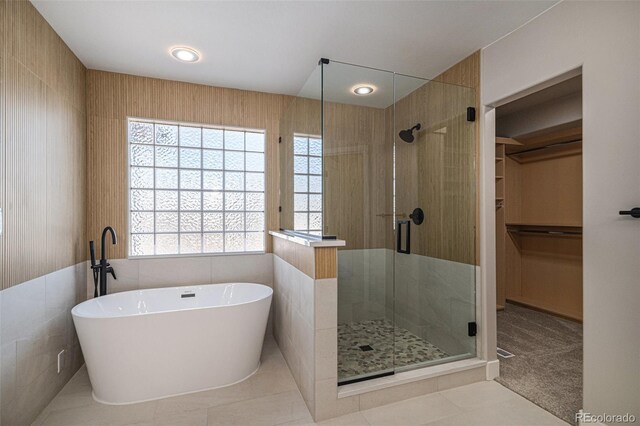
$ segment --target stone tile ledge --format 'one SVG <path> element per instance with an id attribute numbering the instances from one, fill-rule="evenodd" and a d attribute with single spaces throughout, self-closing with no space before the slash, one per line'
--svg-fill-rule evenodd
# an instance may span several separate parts
<path id="1" fill-rule="evenodd" d="M 310 236 L 306 236 L 301 234 L 297 234 L 289 231 L 269 231 L 269 234 L 274 237 L 279 238 L 298 244 L 310 247 L 341 247 L 346 245 L 346 241 L 337 239 L 333 240 L 324 240 L 319 237 Z"/>

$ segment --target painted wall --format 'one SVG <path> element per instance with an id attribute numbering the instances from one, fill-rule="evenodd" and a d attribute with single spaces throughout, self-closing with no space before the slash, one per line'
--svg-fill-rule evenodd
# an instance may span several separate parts
<path id="1" fill-rule="evenodd" d="M 551 128 L 555 126 L 568 125 L 579 122 L 582 118 L 582 94 L 577 94 L 563 97 L 559 99 L 554 99 L 527 109 L 521 110 L 505 115 L 499 116 L 497 121 L 496 132 L 499 136 L 506 137 L 514 137 L 524 135 L 538 131 Z"/>
<path id="2" fill-rule="evenodd" d="M 618 216 L 618 210 L 634 207 L 640 203 L 640 145 L 638 141 L 640 130 L 640 2 L 562 2 L 523 27 L 484 49 L 482 53 L 482 103 L 487 106 L 486 127 L 493 127 L 495 119 L 491 108 L 500 105 L 517 94 L 524 94 L 541 83 L 581 67 L 583 82 L 583 157 L 584 325 L 584 410 L 596 414 L 631 413 L 640 417 L 640 334 L 637 329 L 640 319 L 637 303 L 640 298 L 638 254 L 640 250 L 640 222 Z M 493 138 L 484 137 L 485 163 L 491 161 Z M 486 174 L 484 185 L 493 185 L 494 176 Z M 495 220 L 488 213 L 485 223 Z"/>
<path id="3" fill-rule="evenodd" d="M 280 95 L 216 87 L 90 70 L 87 74 L 87 185 L 95 190 L 89 191 L 87 202 L 87 234 L 89 239 L 99 240 L 102 229 L 108 225 L 114 227 L 119 237 L 118 246 L 108 248 L 108 258 L 126 258 L 128 249 L 128 213 L 127 164 L 128 148 L 126 123 L 128 117 L 132 117 L 214 125 L 231 126 L 266 130 L 266 230 L 278 230 L 278 149 L 279 120 L 290 97 Z M 271 238 L 267 236 L 267 252 L 271 247 Z"/>
<path id="4" fill-rule="evenodd" d="M 0 422 L 5 425 L 30 424 L 77 370 L 83 361 L 70 314 L 71 307 L 85 298 L 86 266 L 85 210 L 86 200 L 85 167 L 86 145 L 85 84 L 86 69 L 29 2 L 0 0 L 0 207 L 3 211 L 3 231 L 0 237 L 0 410 Z M 57 353 L 65 350 L 63 370 L 57 373 Z"/>

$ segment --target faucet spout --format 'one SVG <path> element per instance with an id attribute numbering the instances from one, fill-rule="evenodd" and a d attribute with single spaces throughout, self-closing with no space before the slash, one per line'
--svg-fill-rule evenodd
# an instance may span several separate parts
<path id="1" fill-rule="evenodd" d="M 103 229 L 101 240 L 101 257 L 100 262 L 98 267 L 99 271 L 99 295 L 102 296 L 107 294 L 107 274 L 111 274 L 115 280 L 117 278 L 113 269 L 107 261 L 106 257 L 105 246 L 105 240 L 107 236 L 107 232 L 111 234 L 112 245 L 117 245 L 117 237 L 115 232 L 112 227 L 108 226 Z"/>
<path id="2" fill-rule="evenodd" d="M 102 259 L 105 259 L 105 239 L 107 232 L 110 232 L 112 239 L 112 244 L 115 245 L 117 244 L 117 236 L 115 232 L 111 226 L 108 226 L 103 229 L 101 240 L 101 253 Z"/>

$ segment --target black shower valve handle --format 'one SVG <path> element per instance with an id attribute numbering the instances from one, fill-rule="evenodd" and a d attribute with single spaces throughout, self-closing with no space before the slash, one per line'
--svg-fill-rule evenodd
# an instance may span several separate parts
<path id="1" fill-rule="evenodd" d="M 621 215 L 629 215 L 633 217 L 634 218 L 640 218 L 640 207 L 635 207 L 630 210 L 627 210 L 619 211 L 620 216 Z"/>
<path id="2" fill-rule="evenodd" d="M 420 208 L 415 208 L 409 216 L 412 220 L 415 225 L 420 225 L 423 223 L 424 219 L 424 211 Z"/>

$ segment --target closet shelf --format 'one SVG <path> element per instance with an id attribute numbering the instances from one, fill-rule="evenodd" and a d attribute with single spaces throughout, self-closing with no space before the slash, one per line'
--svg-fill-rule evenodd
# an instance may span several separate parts
<path id="1" fill-rule="evenodd" d="M 542 225 L 520 224 L 507 224 L 507 231 L 511 233 L 522 234 L 547 236 L 580 237 L 582 234 L 582 226 L 552 225 Z"/>
<path id="2" fill-rule="evenodd" d="M 505 225 L 509 226 L 520 227 L 535 227 L 558 228 L 582 228 L 582 224 L 557 224 L 559 223 L 553 224 L 545 223 L 523 222 L 505 222 Z"/>
<path id="3" fill-rule="evenodd" d="M 549 159 L 559 157 L 582 154 L 582 143 L 581 139 L 576 141 L 562 142 L 553 144 L 525 149 L 513 150 L 506 153 L 506 156 L 520 163 L 524 163 L 534 161 L 539 161 L 543 159 Z"/>
<path id="4" fill-rule="evenodd" d="M 512 138 L 506 137 L 496 137 L 495 143 L 497 144 L 508 145 L 512 145 L 521 146 L 524 144 Z"/>

